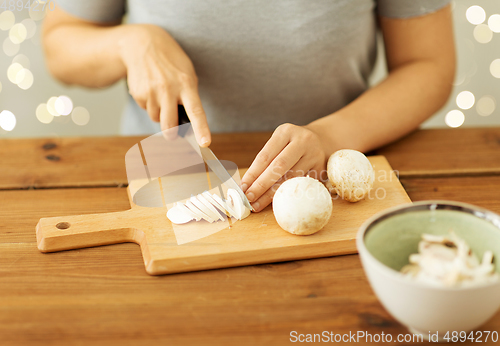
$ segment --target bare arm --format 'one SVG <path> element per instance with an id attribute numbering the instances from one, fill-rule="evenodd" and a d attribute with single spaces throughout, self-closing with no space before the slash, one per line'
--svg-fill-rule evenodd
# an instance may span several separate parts
<path id="1" fill-rule="evenodd" d="M 368 151 L 391 142 L 412 131 L 444 105 L 451 91 L 455 70 L 455 51 L 450 6 L 436 12 L 418 18 L 402 19 L 379 18 L 385 44 L 389 75 L 383 82 L 363 94 L 353 102 L 337 112 L 313 122 L 306 127 L 319 135 L 327 156 L 340 148 L 347 148 Z"/>
<path id="2" fill-rule="evenodd" d="M 43 45 L 49 70 L 57 78 L 66 84 L 76 84 L 89 87 L 104 87 L 112 84 L 126 76 L 126 68 L 119 55 L 119 44 L 131 29 L 126 26 L 121 26 L 119 22 L 100 24 L 85 21 L 66 13 L 57 6 L 54 11 L 49 11 L 43 23 L 42 33 Z"/>
<path id="3" fill-rule="evenodd" d="M 198 83 L 196 74 L 190 59 L 172 37 L 164 30 L 158 26 L 145 24 L 129 25 L 122 25 L 118 22 L 102 24 L 81 20 L 57 8 L 49 13 L 44 22 L 42 37 L 48 68 L 55 77 L 68 84 L 76 84 L 89 87 L 104 87 L 126 77 L 129 85 L 129 91 L 141 108 L 146 109 L 151 119 L 161 123 L 162 130 L 170 129 L 178 125 L 177 108 L 178 104 L 183 104 L 190 119 L 199 144 L 204 147 L 210 145 L 211 137 L 206 118 L 198 93 Z"/>
<path id="4" fill-rule="evenodd" d="M 326 161 L 333 152 L 345 148 L 368 151 L 398 139 L 418 127 L 420 123 L 436 112 L 446 101 L 451 91 L 455 70 L 455 56 L 450 5 L 436 12 L 416 18 L 404 19 L 379 18 L 385 42 L 389 74 L 383 82 L 364 93 L 350 104 L 338 111 L 315 121 L 304 127 L 287 124 L 279 126 L 254 161 L 242 180 L 242 187 L 258 212 L 271 202 L 277 186 L 286 178 L 308 174 L 318 177 L 320 173 L 325 171 Z"/>

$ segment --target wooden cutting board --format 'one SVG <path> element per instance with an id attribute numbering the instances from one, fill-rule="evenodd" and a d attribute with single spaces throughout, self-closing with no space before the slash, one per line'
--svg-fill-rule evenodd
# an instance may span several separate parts
<path id="1" fill-rule="evenodd" d="M 213 234 L 203 235 L 198 239 L 180 245 L 178 228 L 174 233 L 174 228 L 166 216 L 167 208 L 149 208 L 138 206 L 131 202 L 131 210 L 120 212 L 62 217 L 44 218 L 40 220 L 36 228 L 38 249 L 43 252 L 51 252 L 127 242 L 134 242 L 140 245 L 146 269 L 149 274 L 156 275 L 293 260 L 331 256 L 356 253 L 355 236 L 360 225 L 373 214 L 390 207 L 411 202 L 409 198 L 384 156 L 374 156 L 369 158 L 376 172 L 374 188 L 370 196 L 357 203 L 346 202 L 334 195 L 332 216 L 328 224 L 319 232 L 313 235 L 305 236 L 292 235 L 282 230 L 275 220 L 271 205 L 259 213 L 252 213 L 249 217 Z M 188 223 L 192 232 L 205 232 L 211 225 L 204 221 Z M 134 188 L 132 183 L 129 187 L 129 199 Z"/>

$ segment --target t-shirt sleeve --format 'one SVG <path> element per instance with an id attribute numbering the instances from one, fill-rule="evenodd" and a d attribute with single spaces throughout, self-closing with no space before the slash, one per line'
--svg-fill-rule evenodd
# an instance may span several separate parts
<path id="1" fill-rule="evenodd" d="M 405 18 L 419 16 L 439 10 L 448 4 L 451 0 L 378 0 L 377 5 L 377 10 L 378 14 L 384 17 L 397 18 Z"/>
<path id="2" fill-rule="evenodd" d="M 125 0 L 81 0 L 77 1 L 73 0 L 57 0 L 55 5 L 59 6 L 64 11 L 76 17 L 93 22 L 103 23 L 121 20 L 125 13 Z"/>

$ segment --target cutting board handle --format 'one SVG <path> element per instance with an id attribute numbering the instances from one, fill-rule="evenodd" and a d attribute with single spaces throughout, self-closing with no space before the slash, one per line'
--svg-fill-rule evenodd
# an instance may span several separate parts
<path id="1" fill-rule="evenodd" d="M 134 242 L 140 244 L 144 236 L 143 232 L 133 227 L 134 209 L 126 211 L 111 213 L 45 218 L 41 218 L 36 228 L 37 243 L 38 249 L 42 252 L 50 252 L 96 246 L 113 244 L 127 242 Z"/>

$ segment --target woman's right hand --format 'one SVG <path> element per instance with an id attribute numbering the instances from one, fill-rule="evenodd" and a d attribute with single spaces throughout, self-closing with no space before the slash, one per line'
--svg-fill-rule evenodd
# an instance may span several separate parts
<path id="1" fill-rule="evenodd" d="M 195 136 L 200 146 L 207 147 L 211 141 L 211 136 L 206 117 L 198 92 L 198 80 L 192 62 L 177 42 L 162 28 L 154 25 L 144 24 L 128 25 L 129 35 L 125 36 L 119 45 L 120 49 L 119 53 L 127 72 L 127 80 L 130 93 L 141 108 L 147 110 L 149 117 L 156 122 L 160 122 L 162 131 L 178 126 L 178 104 L 183 105 L 192 124 Z"/>

